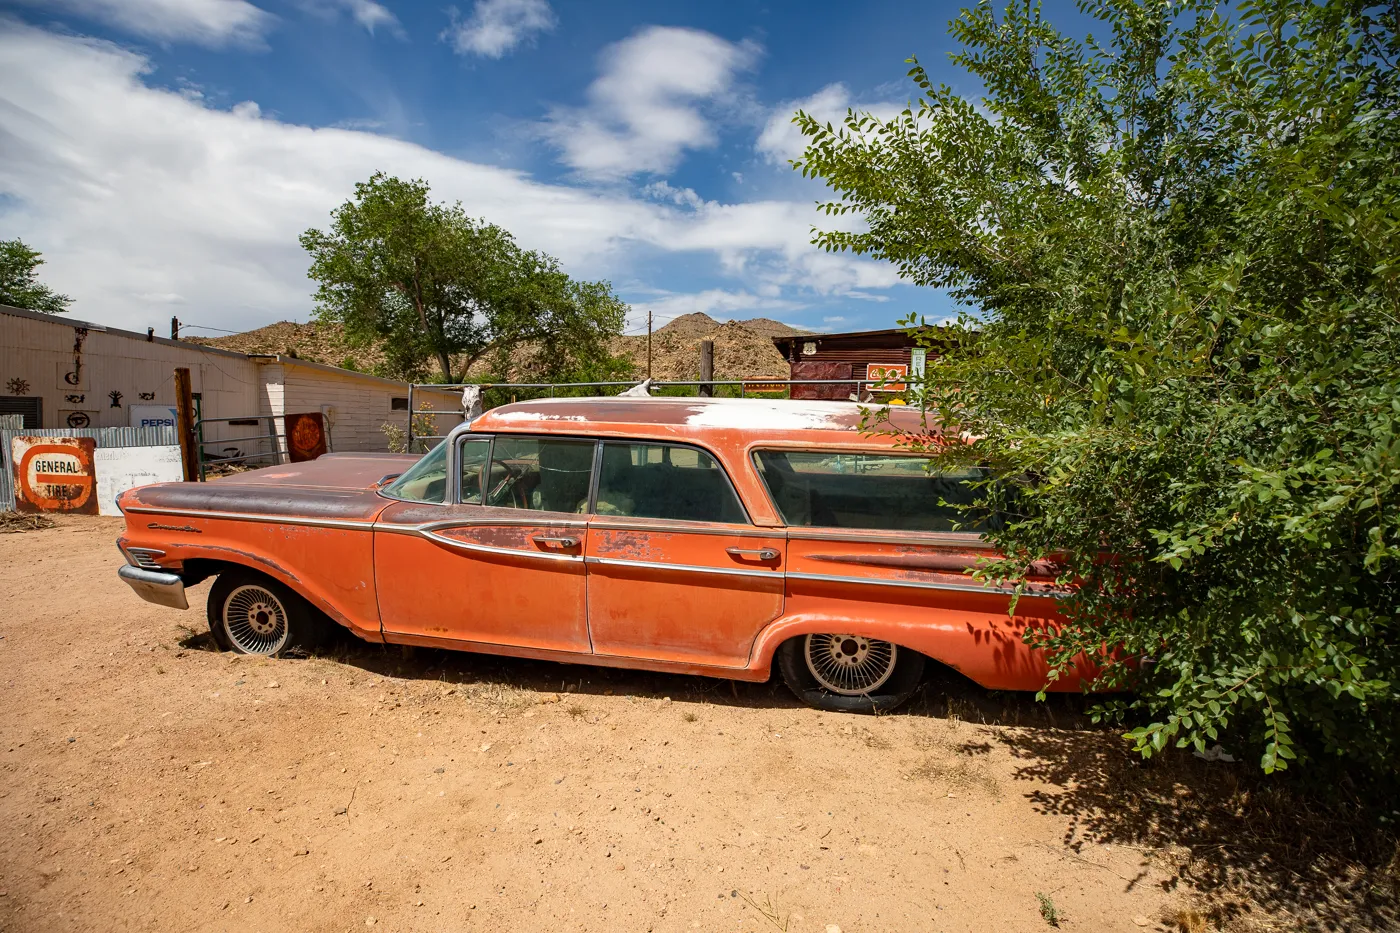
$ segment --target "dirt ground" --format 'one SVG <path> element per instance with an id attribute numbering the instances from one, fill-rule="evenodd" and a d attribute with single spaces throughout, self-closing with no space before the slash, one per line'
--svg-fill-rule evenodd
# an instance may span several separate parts
<path id="1" fill-rule="evenodd" d="M 783 688 L 438 652 L 346 644 L 330 657 L 269 661 L 216 652 L 205 635 L 205 584 L 191 591 L 192 610 L 183 613 L 143 603 L 117 579 L 119 520 L 67 518 L 51 529 L 0 537 L 0 930 L 419 931 L 1043 931 L 1050 916 L 1066 931 L 1162 930 L 1190 891 L 1153 846 L 1115 842 L 1131 834 L 1099 831 L 1115 815 L 1083 804 L 1063 750 L 1083 736 L 1078 697 L 1036 704 L 1029 698 L 990 695 L 947 675 L 902 713 L 877 718 L 820 713 L 799 706 Z"/>

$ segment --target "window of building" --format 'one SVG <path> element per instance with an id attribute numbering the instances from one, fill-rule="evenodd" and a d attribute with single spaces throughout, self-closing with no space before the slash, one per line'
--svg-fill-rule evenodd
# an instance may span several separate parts
<path id="1" fill-rule="evenodd" d="M 439 444 L 384 489 L 386 496 L 415 501 L 442 503 L 446 501 L 447 460 L 447 443 Z"/>
<path id="2" fill-rule="evenodd" d="M 754 460 L 762 479 L 785 523 L 791 526 L 930 531 L 976 531 L 984 524 L 984 517 L 955 507 L 974 504 L 977 491 L 971 484 L 985 477 L 985 472 L 977 468 L 930 472 L 928 458 L 881 454 L 763 450 L 755 453 Z"/>
<path id="3" fill-rule="evenodd" d="M 494 440 L 484 502 L 490 506 L 556 512 L 587 512 L 595 445 L 593 441 L 550 438 L 498 435 Z"/>
<path id="4" fill-rule="evenodd" d="M 595 510 L 597 514 L 676 520 L 734 523 L 747 523 L 747 516 L 724 471 L 711 455 L 699 449 L 674 445 L 608 442 L 604 444 L 597 499 Z"/>
<path id="5" fill-rule="evenodd" d="M 20 397 L 8 396 L 0 396 L 0 415 L 7 414 L 17 414 L 22 416 L 22 428 L 27 429 L 39 429 L 43 426 L 42 409 L 42 398 L 37 396 Z"/>
<path id="6" fill-rule="evenodd" d="M 409 401 L 407 397 L 391 397 L 391 411 L 409 411 Z"/>

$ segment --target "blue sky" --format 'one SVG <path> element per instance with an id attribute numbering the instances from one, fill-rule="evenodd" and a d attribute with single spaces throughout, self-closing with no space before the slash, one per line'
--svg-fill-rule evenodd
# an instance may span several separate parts
<path id="1" fill-rule="evenodd" d="M 955 310 L 946 295 L 900 283 L 891 266 L 819 252 L 808 243 L 823 189 L 785 164 L 801 147 L 788 122 L 797 104 L 835 119 L 849 106 L 891 114 L 909 97 L 905 58 L 915 53 L 938 77 L 971 95 L 977 88 L 946 62 L 953 6 L 910 2 L 630 3 L 607 0 L 465 0 L 457 5 L 396 0 L 0 0 L 0 238 L 19 236 L 46 255 L 45 280 L 77 299 L 74 315 L 114 326 L 164 328 L 170 317 L 233 331 L 310 316 L 312 304 L 297 233 L 317 224 L 375 169 L 428 180 L 440 200 L 460 200 L 470 212 L 507 227 L 524 245 L 553 252 L 578 277 L 609 279 L 634 309 L 628 329 L 696 310 L 722 319 L 765 316 L 821 331 L 888 327 L 911 310 L 942 318 Z"/>

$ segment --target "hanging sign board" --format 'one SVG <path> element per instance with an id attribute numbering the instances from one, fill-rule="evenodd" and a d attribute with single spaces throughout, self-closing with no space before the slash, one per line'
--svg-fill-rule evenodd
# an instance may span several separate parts
<path id="1" fill-rule="evenodd" d="M 18 512 L 72 512 L 84 514 L 98 514 L 94 462 L 95 438 L 16 436 L 12 438 L 12 458 L 16 507 Z"/>
<path id="2" fill-rule="evenodd" d="M 291 462 L 301 462 L 313 460 L 326 453 L 328 449 L 324 426 L 324 418 L 321 412 L 290 414 L 284 416 L 288 453 Z"/>
<path id="3" fill-rule="evenodd" d="M 909 368 L 907 364 L 868 364 L 866 378 L 868 382 L 873 383 L 867 387 L 873 391 L 884 392 L 902 392 L 907 388 L 906 383 Z"/>
<path id="4" fill-rule="evenodd" d="M 94 455 L 97 489 L 98 514 L 118 516 L 122 513 L 116 506 L 116 498 L 128 489 L 156 483 L 183 481 L 183 470 L 179 445 L 112 448 L 98 448 Z"/>

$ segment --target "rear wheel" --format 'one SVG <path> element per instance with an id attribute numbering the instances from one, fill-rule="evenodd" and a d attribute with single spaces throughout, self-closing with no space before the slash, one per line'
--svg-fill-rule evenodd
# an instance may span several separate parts
<path id="1" fill-rule="evenodd" d="M 246 570 L 235 570 L 221 574 L 210 591 L 207 612 L 211 633 L 222 649 L 242 654 L 276 656 L 309 651 L 318 646 L 325 631 L 314 610 L 289 588 L 265 575 Z"/>
<path id="2" fill-rule="evenodd" d="M 786 684 L 801 701 L 814 708 L 831 711 L 871 713 L 892 710 L 908 700 L 916 691 L 924 670 L 924 657 L 918 653 L 887 642 L 849 634 L 829 633 L 799 636 L 784 643 L 778 650 L 779 669 Z"/>

